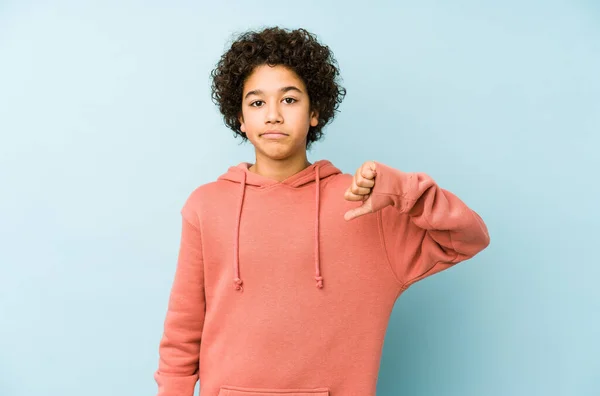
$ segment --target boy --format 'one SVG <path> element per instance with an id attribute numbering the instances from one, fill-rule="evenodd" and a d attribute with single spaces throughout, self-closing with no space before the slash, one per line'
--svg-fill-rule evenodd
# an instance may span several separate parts
<path id="1" fill-rule="evenodd" d="M 321 128 L 331 120 L 346 91 L 335 82 L 338 71 L 330 51 L 304 29 L 289 31 L 275 27 L 242 35 L 223 56 L 213 74 L 213 97 L 223 114 L 226 124 L 245 140 L 250 140 L 255 150 L 255 164 L 243 162 L 230 168 L 215 181 L 201 186 L 191 193 L 181 211 L 183 218 L 180 251 L 159 350 L 161 358 L 155 376 L 161 396 L 192 396 L 196 382 L 200 380 L 200 396 L 374 396 L 386 326 L 397 297 L 413 283 L 472 257 L 489 245 L 489 234 L 483 220 L 454 195 L 440 187 L 425 173 L 406 173 L 375 161 L 365 161 L 353 175 L 343 173 L 326 159 L 310 163 L 305 151 L 322 136 Z"/>

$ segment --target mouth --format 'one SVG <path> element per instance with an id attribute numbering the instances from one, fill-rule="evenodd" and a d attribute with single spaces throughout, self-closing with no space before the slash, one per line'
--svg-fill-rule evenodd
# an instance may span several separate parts
<path id="1" fill-rule="evenodd" d="M 262 138 L 263 137 L 271 139 L 279 139 L 288 136 L 287 134 L 277 131 L 271 131 L 261 134 Z"/>
<path id="2" fill-rule="evenodd" d="M 288 135 L 280 131 L 272 130 L 274 131 L 268 131 L 262 134 L 261 135 L 261 136 L 268 135 L 281 135 L 286 136 Z"/>

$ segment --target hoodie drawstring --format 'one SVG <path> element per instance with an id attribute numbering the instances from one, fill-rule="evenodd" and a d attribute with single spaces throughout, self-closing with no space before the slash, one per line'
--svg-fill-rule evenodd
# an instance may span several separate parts
<path id="1" fill-rule="evenodd" d="M 319 168 L 317 165 L 315 168 L 316 174 L 315 178 L 316 186 L 316 195 L 315 228 L 315 272 L 316 270 L 315 278 L 318 288 L 323 288 L 323 278 L 321 275 L 320 271 L 319 236 L 319 220 L 320 198 L 320 185 Z"/>
<path id="2" fill-rule="evenodd" d="M 243 282 L 239 275 L 239 235 L 240 221 L 242 212 L 242 208 L 244 197 L 246 181 L 246 174 L 242 172 L 242 182 L 239 184 L 241 185 L 240 198 L 238 208 L 238 212 L 236 222 L 235 233 L 234 256 L 234 287 L 236 290 L 243 291 L 243 287 L 242 286 Z"/>
<path id="3" fill-rule="evenodd" d="M 242 283 L 243 283 L 239 273 L 239 242 L 240 224 L 246 184 L 246 173 L 242 172 L 242 178 L 240 196 L 236 221 L 234 244 L 234 290 L 243 291 Z M 319 166 L 316 164 L 315 169 L 316 195 L 315 230 L 315 280 L 317 281 L 316 288 L 323 288 L 323 278 L 320 271 L 319 232 L 320 191 L 320 183 Z"/>

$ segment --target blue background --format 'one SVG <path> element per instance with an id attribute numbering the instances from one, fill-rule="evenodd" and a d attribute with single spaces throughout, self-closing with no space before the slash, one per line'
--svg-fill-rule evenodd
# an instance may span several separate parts
<path id="1" fill-rule="evenodd" d="M 69 1 L 41 2 L 3 1 L 0 10 L 0 396 L 45 395 L 148 395 L 157 392 L 152 375 L 158 364 L 158 347 L 178 250 L 181 207 L 190 192 L 241 161 L 254 162 L 254 150 L 226 129 L 210 96 L 209 73 L 236 34 L 272 25 L 307 28 L 335 52 L 348 93 L 325 137 L 309 153 L 310 162 L 326 157 L 348 174 L 372 158 L 402 170 L 427 172 L 443 187 L 454 192 L 485 219 L 491 235 L 491 246 L 471 260 L 416 284 L 398 299 L 385 339 L 377 395 L 512 395 L 600 395 L 600 331 L 599 246 L 600 4 L 596 1 L 424 1 L 304 2 Z"/>

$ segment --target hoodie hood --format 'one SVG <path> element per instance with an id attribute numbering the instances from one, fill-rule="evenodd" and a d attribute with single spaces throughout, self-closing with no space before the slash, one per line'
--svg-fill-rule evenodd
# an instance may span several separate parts
<path id="1" fill-rule="evenodd" d="M 229 167 L 226 173 L 218 177 L 218 180 L 225 180 L 240 183 L 236 222 L 234 236 L 233 282 L 235 290 L 243 291 L 243 282 L 239 274 L 239 231 L 242 214 L 246 186 L 249 185 L 263 188 L 278 184 L 283 184 L 292 187 L 300 187 L 308 184 L 315 183 L 315 227 L 314 236 L 315 256 L 314 260 L 315 270 L 315 278 L 317 288 L 323 288 L 323 280 L 320 269 L 319 238 L 320 194 L 320 180 L 330 176 L 342 173 L 341 170 L 336 167 L 328 160 L 319 160 L 302 170 L 282 181 L 281 182 L 249 171 L 249 167 L 253 164 L 246 162 L 242 162 L 235 166 Z"/>

